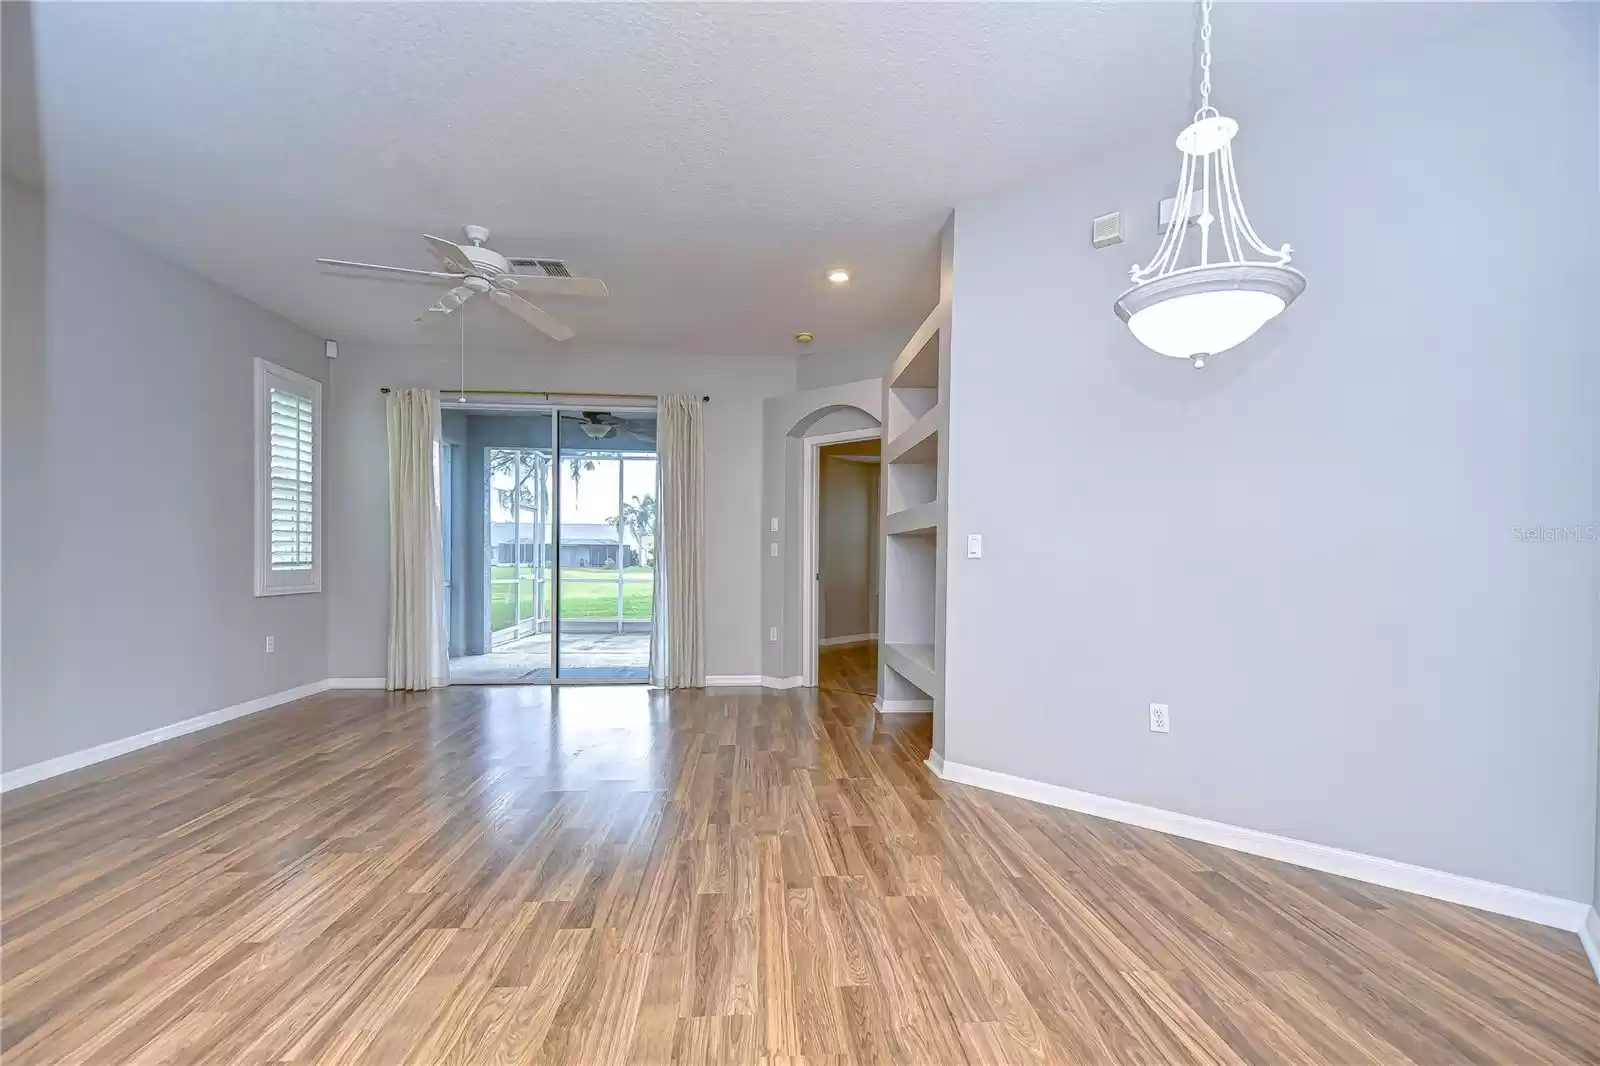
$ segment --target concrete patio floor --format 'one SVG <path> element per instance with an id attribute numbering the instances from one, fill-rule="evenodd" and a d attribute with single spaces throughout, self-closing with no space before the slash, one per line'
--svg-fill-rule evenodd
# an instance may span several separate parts
<path id="1" fill-rule="evenodd" d="M 562 635 L 561 658 L 563 680 L 648 680 L 650 633 L 572 633 Z M 451 683 L 478 684 L 548 683 L 552 678 L 549 634 L 526 637 L 506 644 L 487 654 L 452 658 L 449 665 Z"/>

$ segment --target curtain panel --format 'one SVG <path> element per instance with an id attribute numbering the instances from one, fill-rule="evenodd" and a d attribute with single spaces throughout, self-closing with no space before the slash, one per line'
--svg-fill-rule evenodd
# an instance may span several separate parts
<path id="1" fill-rule="evenodd" d="M 659 398 L 657 424 L 659 531 L 657 538 L 654 631 L 651 660 L 652 682 L 670 688 L 704 686 L 705 680 L 704 615 L 704 440 L 703 401 L 698 395 L 670 395 Z"/>
<path id="2" fill-rule="evenodd" d="M 421 389 L 396 389 L 386 399 L 389 461 L 390 559 L 390 610 L 386 686 L 389 690 L 423 690 L 448 684 L 448 664 L 444 617 L 443 556 L 439 473 L 438 468 L 440 412 L 438 393 Z"/>

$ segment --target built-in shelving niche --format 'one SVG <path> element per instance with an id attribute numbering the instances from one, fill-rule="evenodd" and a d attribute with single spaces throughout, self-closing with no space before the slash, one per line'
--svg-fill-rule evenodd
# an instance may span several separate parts
<path id="1" fill-rule="evenodd" d="M 939 400 L 939 359 L 940 329 L 933 329 L 911 360 L 905 364 L 890 382 L 886 407 L 888 438 L 892 439 L 904 432 L 936 406 Z"/>
<path id="2" fill-rule="evenodd" d="M 885 663 L 931 699 L 938 691 L 938 665 L 935 647 L 935 600 L 937 556 L 937 528 L 887 537 L 885 553 L 886 583 L 891 606 L 885 617 L 883 636 Z"/>
<path id="3" fill-rule="evenodd" d="M 943 305 L 924 322 L 895 363 L 885 383 L 884 508 L 884 597 L 880 633 L 880 695 L 884 706 L 893 709 L 931 708 L 942 692 L 938 626 L 940 546 L 946 511 L 940 496 L 941 435 L 944 430 L 940 348 L 948 317 Z"/>

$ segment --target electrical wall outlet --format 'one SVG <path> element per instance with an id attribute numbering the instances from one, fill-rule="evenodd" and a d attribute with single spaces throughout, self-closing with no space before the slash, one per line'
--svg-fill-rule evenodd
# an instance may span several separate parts
<path id="1" fill-rule="evenodd" d="M 775 642 L 778 640 L 778 627 L 771 627 L 769 630 L 769 642 Z"/>
<path id="2" fill-rule="evenodd" d="M 269 654 L 275 651 L 275 637 L 269 634 L 266 638 L 266 650 Z"/>
<path id="3" fill-rule="evenodd" d="M 1149 707 L 1150 723 L 1150 731 L 1160 733 L 1170 733 L 1170 721 L 1168 704 L 1160 703 L 1151 703 Z"/>

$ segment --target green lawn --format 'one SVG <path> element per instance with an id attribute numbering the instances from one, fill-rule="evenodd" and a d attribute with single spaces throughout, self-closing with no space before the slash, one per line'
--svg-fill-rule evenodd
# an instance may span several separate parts
<path id="1" fill-rule="evenodd" d="M 614 619 L 616 615 L 616 587 L 614 571 L 579 568 L 562 568 L 562 617 L 572 619 Z M 653 570 L 648 567 L 628 567 L 624 571 L 623 616 L 625 620 L 646 621 L 651 617 L 653 589 Z M 511 583 L 491 585 L 491 630 L 499 630 L 511 626 L 513 619 Z M 526 619 L 533 615 L 533 571 L 524 567 L 521 584 L 522 616 Z M 508 565 L 492 567 L 492 576 L 497 582 L 514 578 L 514 567 Z M 550 581 L 545 584 L 544 605 L 548 616 Z"/>

